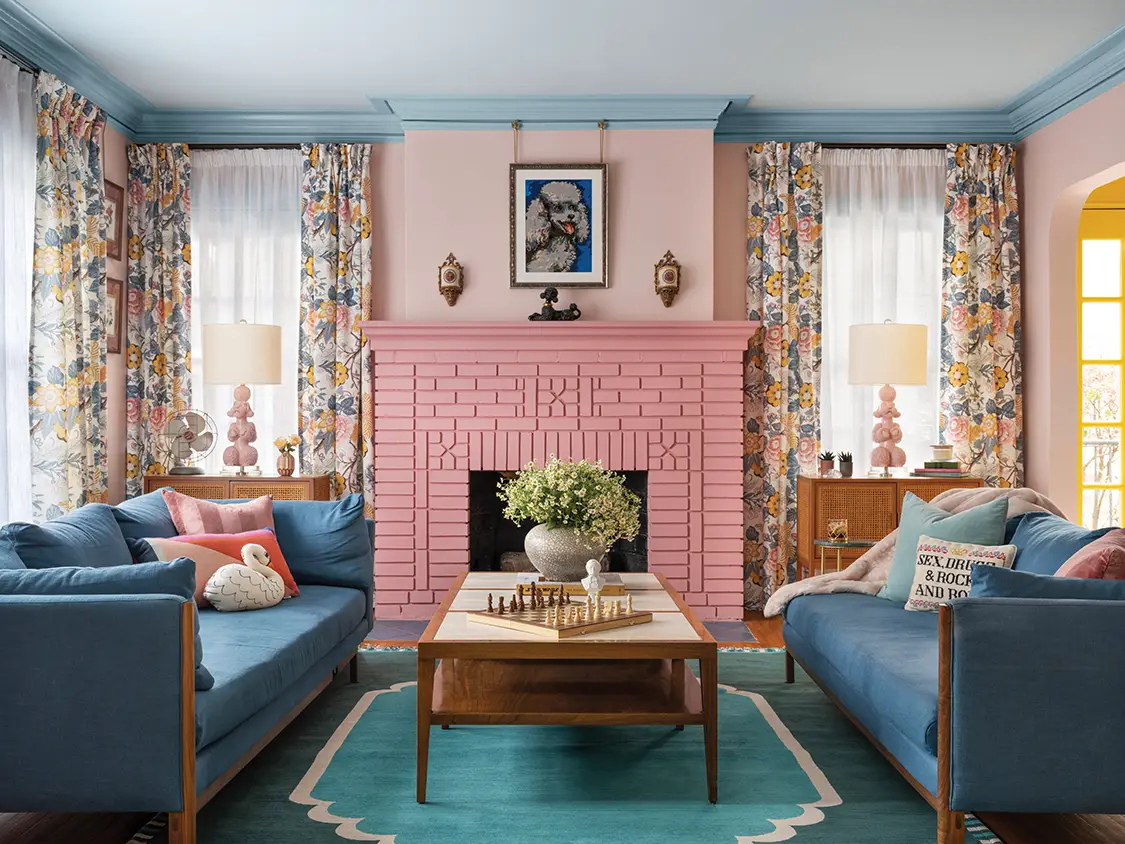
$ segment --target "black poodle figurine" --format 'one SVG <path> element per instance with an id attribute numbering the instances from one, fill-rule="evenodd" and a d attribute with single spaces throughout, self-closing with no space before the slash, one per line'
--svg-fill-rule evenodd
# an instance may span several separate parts
<path id="1" fill-rule="evenodd" d="M 581 318 L 581 312 L 575 303 L 571 303 L 568 309 L 561 311 L 555 310 L 554 305 L 558 300 L 558 290 L 554 287 L 546 287 L 539 297 L 545 301 L 540 312 L 528 316 L 528 321 L 573 321 Z"/>

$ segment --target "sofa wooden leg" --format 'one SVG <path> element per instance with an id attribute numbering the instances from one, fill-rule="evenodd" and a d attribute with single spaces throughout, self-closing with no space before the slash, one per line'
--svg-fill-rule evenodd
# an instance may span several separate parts
<path id="1" fill-rule="evenodd" d="M 186 811 L 182 812 L 168 812 L 168 844 L 196 844 L 196 817 L 194 811 Z"/>
<path id="2" fill-rule="evenodd" d="M 795 681 L 795 666 L 793 656 L 786 650 L 785 657 L 785 682 L 792 685 Z"/>
<path id="3" fill-rule="evenodd" d="M 937 844 L 964 844 L 965 836 L 964 814 L 960 812 L 955 812 L 943 810 L 938 810 L 938 827 Z"/>
<path id="4" fill-rule="evenodd" d="M 349 682 L 353 684 L 358 683 L 358 651 L 351 659 L 349 663 Z"/>

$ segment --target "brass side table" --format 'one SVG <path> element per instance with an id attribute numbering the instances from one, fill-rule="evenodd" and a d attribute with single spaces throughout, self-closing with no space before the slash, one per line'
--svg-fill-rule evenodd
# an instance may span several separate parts
<path id="1" fill-rule="evenodd" d="M 857 540 L 845 542 L 836 542 L 827 540 L 815 539 L 813 544 L 819 551 L 819 574 L 825 574 L 825 549 L 836 551 L 836 571 L 841 571 L 841 552 L 846 549 L 869 548 L 877 544 L 871 541 Z"/>

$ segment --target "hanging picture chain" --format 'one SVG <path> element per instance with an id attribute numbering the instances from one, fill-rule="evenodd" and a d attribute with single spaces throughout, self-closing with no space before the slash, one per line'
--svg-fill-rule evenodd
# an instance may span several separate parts
<path id="1" fill-rule="evenodd" d="M 605 139 L 605 134 L 607 123 L 604 119 L 598 121 L 599 137 L 599 163 L 604 165 Z"/>
<path id="2" fill-rule="evenodd" d="M 520 121 L 514 120 L 511 125 L 513 132 L 513 163 L 519 163 L 519 139 Z"/>

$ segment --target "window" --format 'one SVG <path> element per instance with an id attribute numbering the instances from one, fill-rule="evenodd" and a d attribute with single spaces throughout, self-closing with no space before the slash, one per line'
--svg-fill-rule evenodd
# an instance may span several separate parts
<path id="1" fill-rule="evenodd" d="M 192 239 L 193 261 L 192 345 L 192 405 L 212 416 L 218 427 L 218 444 L 203 466 L 208 472 L 221 469 L 233 387 L 203 385 L 202 325 L 211 323 L 250 322 L 282 326 L 282 385 L 249 387 L 257 432 L 258 465 L 268 472 L 273 460 L 272 439 L 297 432 L 297 360 L 301 259 L 301 164 L 298 150 L 200 150 L 192 153 Z"/>
<path id="2" fill-rule="evenodd" d="M 858 473 L 868 465 L 878 388 L 853 386 L 848 383 L 848 326 L 884 320 L 928 325 L 928 383 L 924 386 L 895 386 L 908 469 L 927 459 L 938 429 L 942 251 L 944 218 L 945 162 L 943 150 L 831 149 L 824 152 L 824 270 L 822 300 L 821 440 L 823 449 L 853 451 Z"/>
<path id="3" fill-rule="evenodd" d="M 1080 227 L 1079 260 L 1079 365 L 1080 401 L 1079 484 L 1083 524 L 1091 528 L 1121 525 L 1122 481 L 1121 463 L 1122 423 L 1121 400 L 1123 352 L 1122 337 L 1123 314 L 1122 259 L 1125 234 L 1125 210 L 1088 210 L 1083 211 Z"/>

